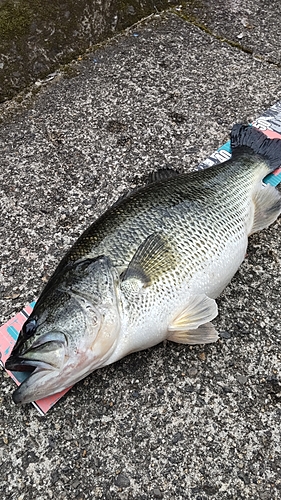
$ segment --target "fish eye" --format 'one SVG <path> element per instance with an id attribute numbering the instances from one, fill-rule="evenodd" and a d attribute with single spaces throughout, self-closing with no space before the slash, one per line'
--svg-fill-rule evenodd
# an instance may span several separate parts
<path id="1" fill-rule="evenodd" d="M 23 326 L 23 334 L 25 338 L 28 338 L 32 336 L 36 330 L 37 326 L 37 318 L 35 317 L 31 319 L 26 321 L 26 322 Z"/>

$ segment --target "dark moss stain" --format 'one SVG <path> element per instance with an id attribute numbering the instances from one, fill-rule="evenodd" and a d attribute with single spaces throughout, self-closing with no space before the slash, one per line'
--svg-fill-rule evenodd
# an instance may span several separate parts
<path id="1" fill-rule="evenodd" d="M 33 12 L 28 5 L 18 2 L 10 2 L 0 7 L 0 40 L 7 40 L 19 36 L 26 34 L 29 30 L 32 19 Z"/>
<path id="2" fill-rule="evenodd" d="M 65 78 L 70 79 L 77 77 L 79 74 L 79 70 L 70 63 L 62 66 L 60 66 L 60 70 L 63 74 Z"/>
<path id="3" fill-rule="evenodd" d="M 115 1 L 115 11 L 118 12 L 117 29 L 118 31 L 126 28 L 139 21 L 143 18 L 153 13 L 157 13 L 161 12 L 169 7 L 172 7 L 181 3 L 180 0 L 147 0 L 143 1 L 137 0 L 125 0 L 121 1 Z"/>
<path id="4" fill-rule="evenodd" d="M 66 65 L 79 56 L 79 60 L 90 50 L 94 50 L 98 45 L 103 43 L 116 33 L 122 31 L 142 19 L 146 16 L 162 10 L 168 6 L 177 4 L 177 0 L 114 0 L 103 2 L 96 0 L 81 0 L 77 3 L 73 0 L 65 0 L 61 2 L 54 0 L 0 0 L 0 58 L 2 67 L 0 73 L 0 102 L 4 102 L 15 96 L 37 80 L 42 79 Z M 69 77 L 74 76 L 71 67 L 64 73 Z"/>

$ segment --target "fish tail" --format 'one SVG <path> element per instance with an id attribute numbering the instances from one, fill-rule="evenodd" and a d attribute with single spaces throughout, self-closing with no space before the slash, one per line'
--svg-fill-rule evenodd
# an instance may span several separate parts
<path id="1" fill-rule="evenodd" d="M 241 154 L 241 149 L 250 148 L 252 152 L 263 157 L 271 171 L 273 171 L 281 165 L 281 139 L 271 139 L 266 137 L 265 134 L 253 126 L 240 124 L 235 124 L 232 129 L 231 134 L 231 145 L 233 157 L 237 154 Z"/>

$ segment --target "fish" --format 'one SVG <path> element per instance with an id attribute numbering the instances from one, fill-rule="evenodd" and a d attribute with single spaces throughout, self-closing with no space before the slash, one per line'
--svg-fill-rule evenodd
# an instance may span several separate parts
<path id="1" fill-rule="evenodd" d="M 151 347 L 165 340 L 190 345 L 213 343 L 220 337 L 212 322 L 218 313 L 216 299 L 231 280 L 245 257 L 249 235 L 266 228 L 276 220 L 281 211 L 281 196 L 274 186 L 263 184 L 263 178 L 281 165 L 281 140 L 268 138 L 259 130 L 249 125 L 235 124 L 231 132 L 232 158 L 220 164 L 201 171 L 183 173 L 164 169 L 153 174 L 145 185 L 123 196 L 89 226 L 65 255 L 43 290 L 30 316 L 25 322 L 5 367 L 9 370 L 30 372 L 28 377 L 13 393 L 14 403 L 24 404 L 59 392 L 71 386 L 94 371 L 117 361 L 131 353 Z"/>

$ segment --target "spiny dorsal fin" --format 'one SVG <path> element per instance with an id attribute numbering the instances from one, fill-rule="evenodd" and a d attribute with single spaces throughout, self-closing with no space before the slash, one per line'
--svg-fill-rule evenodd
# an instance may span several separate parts
<path id="1" fill-rule="evenodd" d="M 170 243 L 165 235 L 160 233 L 154 233 L 148 237 L 140 246 L 133 257 L 128 267 L 121 277 L 123 283 L 128 280 L 136 280 L 144 287 L 148 286 L 165 272 L 169 271 L 175 268 L 177 261 L 176 256 Z"/>
<path id="2" fill-rule="evenodd" d="M 233 156 L 238 155 L 242 149 L 250 148 L 255 153 L 263 157 L 271 171 L 273 171 L 281 165 L 281 139 L 271 139 L 266 137 L 265 134 L 253 126 L 240 124 L 235 124 L 232 129 L 231 134 L 231 147 Z"/>
<path id="3" fill-rule="evenodd" d="M 127 198 L 132 194 L 136 193 L 137 192 L 145 186 L 157 182 L 157 181 L 166 180 L 170 178 L 175 177 L 180 174 L 180 172 L 176 170 L 169 168 L 163 168 L 151 173 L 150 173 L 141 180 L 142 185 L 126 191 L 122 193 L 115 203 L 113 204 L 113 208 L 114 207 L 120 204 L 123 200 Z"/>
<path id="4" fill-rule="evenodd" d="M 163 169 L 158 169 L 158 170 L 149 174 L 146 179 L 146 184 L 150 184 L 159 181 L 164 180 L 175 177 L 181 173 L 177 170 L 176 170 L 169 168 L 161 168 Z"/>

